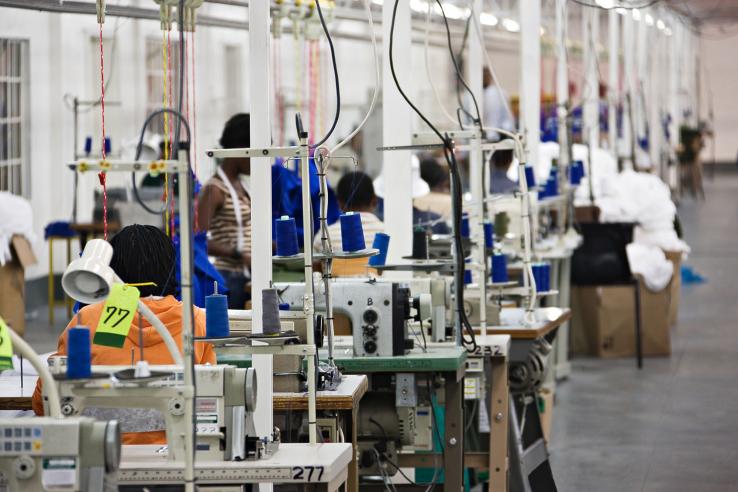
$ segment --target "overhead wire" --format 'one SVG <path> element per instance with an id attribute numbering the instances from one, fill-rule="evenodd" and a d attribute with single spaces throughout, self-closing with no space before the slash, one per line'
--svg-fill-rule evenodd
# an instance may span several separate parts
<path id="1" fill-rule="evenodd" d="M 315 144 L 310 147 L 317 148 L 323 145 L 330 137 L 333 133 L 336 127 L 340 117 L 341 102 L 340 87 L 340 81 L 337 66 L 335 49 L 331 35 L 326 23 L 319 0 L 315 0 L 315 5 L 321 24 L 329 45 L 333 70 L 335 84 L 336 102 L 336 108 L 333 121 L 327 133 Z"/>
<path id="2" fill-rule="evenodd" d="M 101 94 L 100 98 L 101 116 L 101 125 L 102 141 L 101 139 L 102 160 L 106 161 L 106 142 L 105 119 L 105 87 L 104 64 L 103 26 L 102 19 L 99 23 L 99 40 L 100 62 Z M 104 238 L 107 242 L 108 236 L 108 210 L 107 183 L 105 171 L 102 171 L 97 175 L 103 191 L 103 232 Z"/>
<path id="3" fill-rule="evenodd" d="M 393 8 L 390 28 L 389 51 L 390 70 L 395 85 L 401 96 L 411 108 L 420 118 L 438 137 L 444 145 L 444 156 L 449 166 L 453 187 L 453 208 L 454 240 L 456 255 L 455 275 L 456 293 L 456 308 L 459 324 L 462 329 L 460 334 L 463 345 L 467 346 L 467 350 L 476 351 L 478 347 L 475 339 L 475 334 L 466 316 L 464 308 L 463 291 L 464 252 L 461 235 L 460 226 L 462 219 L 462 208 L 463 204 L 462 197 L 460 172 L 455 157 L 453 143 L 447 135 L 442 134 L 418 108 L 404 91 L 398 79 L 394 62 L 394 39 L 397 11 L 400 0 L 395 0 Z M 464 335 L 463 330 L 468 332 L 469 340 Z"/>
<path id="4" fill-rule="evenodd" d="M 428 0 L 426 18 L 424 44 L 424 55 L 426 72 L 427 78 L 434 94 L 438 106 L 441 110 L 444 116 L 448 119 L 450 123 L 455 125 L 458 121 L 447 110 L 443 102 L 430 71 L 429 50 L 430 18 L 431 20 L 432 6 L 434 0 Z"/>
<path id="5" fill-rule="evenodd" d="M 371 5 L 370 0 L 364 0 L 364 4 L 368 20 L 369 26 L 370 36 L 373 48 L 375 85 L 374 83 L 373 93 L 369 108 L 364 117 L 357 127 L 346 137 L 332 148 L 330 150 L 330 154 L 334 154 L 338 150 L 355 137 L 364 126 L 373 112 L 378 98 L 379 89 L 381 77 L 379 53 L 371 10 Z"/>

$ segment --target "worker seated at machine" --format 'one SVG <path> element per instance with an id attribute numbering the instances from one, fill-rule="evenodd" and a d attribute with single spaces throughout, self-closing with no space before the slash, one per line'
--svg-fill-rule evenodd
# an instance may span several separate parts
<path id="1" fill-rule="evenodd" d="M 424 196 L 414 199 L 413 203 L 414 207 L 422 211 L 426 211 L 434 213 L 446 220 L 450 220 L 452 215 L 452 205 L 450 191 L 450 182 L 448 169 L 441 166 L 435 157 L 430 156 L 423 159 L 420 163 L 420 170 L 421 178 L 430 186 L 430 193 Z"/>
<path id="2" fill-rule="evenodd" d="M 157 227 L 145 225 L 132 225 L 124 228 L 110 240 L 113 250 L 110 266 L 124 283 L 137 285 L 141 295 L 141 299 L 166 327 L 182 352 L 182 303 L 175 298 L 176 284 L 174 275 L 176 256 L 172 241 Z M 128 366 L 142 358 L 152 365 L 168 365 L 174 363 L 168 349 L 154 327 L 142 316 L 135 316 L 123 346 L 119 348 L 93 344 L 91 348 L 91 364 L 98 365 Z M 152 429 L 150 413 L 140 409 L 122 410 L 114 410 L 123 430 L 130 429 L 144 429 L 140 432 L 123 432 L 122 437 L 123 444 L 166 444 L 164 428 Z M 67 333 L 70 328 L 81 325 L 89 327 L 92 340 L 98 325 L 105 303 L 101 302 L 83 307 L 70 322 L 59 338 L 56 355 L 67 355 Z M 216 364 L 216 356 L 212 346 L 206 343 L 196 343 L 194 347 L 195 364 Z M 206 335 L 205 311 L 194 306 L 194 337 L 202 337 Z M 43 415 L 43 405 L 40 379 L 33 394 L 33 409 L 37 415 Z"/>
<path id="3" fill-rule="evenodd" d="M 345 174 L 339 182 L 336 190 L 338 202 L 342 211 L 359 213 L 361 217 L 365 245 L 370 248 L 373 243 L 375 235 L 385 230 L 384 225 L 373 212 L 376 210 L 378 201 L 371 178 L 365 173 L 358 171 Z M 368 258 L 357 258 L 355 259 L 336 259 L 333 264 L 332 274 L 336 276 L 366 276 Z M 342 240 L 340 222 L 338 221 L 327 228 L 333 251 L 342 251 Z M 314 244 L 318 251 L 322 250 L 321 235 L 319 231 L 315 236 Z"/>
<path id="4" fill-rule="evenodd" d="M 505 150 L 499 150 L 493 153 L 490 159 L 491 168 L 490 183 L 490 189 L 493 194 L 512 194 L 519 188 L 517 183 L 508 178 L 507 174 L 513 162 L 514 156 L 512 148 Z"/>

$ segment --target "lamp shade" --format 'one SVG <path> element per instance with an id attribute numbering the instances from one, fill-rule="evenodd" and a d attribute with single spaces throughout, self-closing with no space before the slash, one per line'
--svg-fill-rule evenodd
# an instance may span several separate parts
<path id="1" fill-rule="evenodd" d="M 99 302 L 108 296 L 112 283 L 117 279 L 117 275 L 109 266 L 113 252 L 112 246 L 108 242 L 101 239 L 93 239 L 85 246 L 82 256 L 69 264 L 62 277 L 62 288 L 72 298 L 84 304 L 93 304 Z"/>

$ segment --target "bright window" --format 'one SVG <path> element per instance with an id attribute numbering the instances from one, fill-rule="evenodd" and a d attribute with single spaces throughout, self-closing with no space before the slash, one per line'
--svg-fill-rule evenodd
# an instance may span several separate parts
<path id="1" fill-rule="evenodd" d="M 0 38 L 0 191 L 7 191 L 17 195 L 28 196 L 30 191 L 28 184 L 29 152 L 28 138 L 29 126 L 28 44 L 28 40 L 4 39 Z"/>

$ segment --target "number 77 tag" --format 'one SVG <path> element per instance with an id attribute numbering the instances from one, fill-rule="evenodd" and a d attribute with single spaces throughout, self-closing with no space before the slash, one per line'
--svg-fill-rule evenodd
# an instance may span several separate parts
<path id="1" fill-rule="evenodd" d="M 93 341 L 94 344 L 118 348 L 122 348 L 128 335 L 137 308 L 140 292 L 136 287 L 122 284 L 113 284 L 110 292 L 104 304 L 103 308 Z"/>

